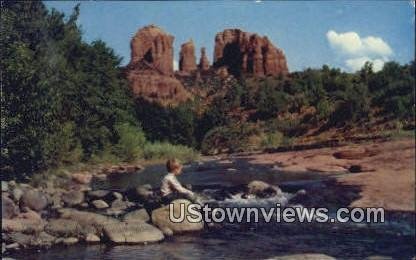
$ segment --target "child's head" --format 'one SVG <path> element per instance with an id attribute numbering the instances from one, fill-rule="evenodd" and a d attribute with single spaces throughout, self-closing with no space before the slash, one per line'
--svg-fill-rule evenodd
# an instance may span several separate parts
<path id="1" fill-rule="evenodd" d="M 174 158 L 175 159 L 169 159 L 166 164 L 167 170 L 167 171 L 175 174 L 176 175 L 180 174 L 182 169 L 182 166 L 178 160 Z"/>

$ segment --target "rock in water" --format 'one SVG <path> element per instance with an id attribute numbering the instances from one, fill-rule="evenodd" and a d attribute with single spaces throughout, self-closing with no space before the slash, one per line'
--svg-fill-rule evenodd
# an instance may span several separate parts
<path id="1" fill-rule="evenodd" d="M 261 181 L 256 180 L 251 182 L 247 185 L 247 193 L 250 194 L 255 195 L 259 197 L 268 197 L 283 193 L 279 190 L 281 189 L 277 187 Z"/>
<path id="2" fill-rule="evenodd" d="M 45 227 L 45 231 L 52 235 L 59 237 L 76 237 L 83 233 L 84 231 L 83 227 L 75 221 L 74 220 L 66 219 L 53 219 L 49 221 L 49 222 Z"/>
<path id="3" fill-rule="evenodd" d="M 196 62 L 195 53 L 195 49 L 194 44 L 192 40 L 189 41 L 181 45 L 179 67 L 180 72 L 185 74 L 189 74 L 197 69 Z"/>
<path id="4" fill-rule="evenodd" d="M 13 201 L 6 196 L 2 195 L 2 218 L 6 219 L 10 219 L 17 215 L 19 211 L 18 208 Z"/>
<path id="5" fill-rule="evenodd" d="M 172 201 L 174 213 L 173 211 L 174 217 L 180 217 L 181 213 L 181 203 L 184 208 L 184 220 L 180 222 L 176 223 L 171 221 L 170 218 L 169 205 L 159 208 L 153 211 L 151 215 L 152 223 L 154 224 L 162 230 L 162 232 L 168 234 L 172 232 L 173 234 L 178 233 L 192 231 L 198 231 L 203 229 L 204 225 L 204 221 L 198 222 L 191 222 L 186 218 L 191 214 L 187 210 L 188 205 L 191 203 L 189 200 L 180 199 Z"/>
<path id="6" fill-rule="evenodd" d="M 275 47 L 267 37 L 262 37 L 256 34 L 244 32 L 238 29 L 227 29 L 222 32 L 218 33 L 215 38 L 214 63 L 214 67 L 219 67 L 224 66 L 228 68 L 228 72 L 235 76 L 239 76 L 242 74 L 251 74 L 257 76 L 261 76 L 270 75 L 275 76 L 288 74 L 288 69 L 286 59 L 283 51 Z"/>
<path id="7" fill-rule="evenodd" d="M 142 222 L 121 222 L 116 224 L 106 225 L 104 228 L 104 234 L 111 242 L 118 243 L 139 243 L 156 242 L 160 241 L 164 239 L 164 235 L 160 230 L 153 226 L 149 224 Z"/>
<path id="8" fill-rule="evenodd" d="M 33 189 L 26 189 L 21 197 L 20 202 L 21 207 L 25 206 L 31 209 L 36 211 L 40 211 L 44 209 L 48 205 L 48 201 L 46 195 L 41 192 L 37 190 Z"/>

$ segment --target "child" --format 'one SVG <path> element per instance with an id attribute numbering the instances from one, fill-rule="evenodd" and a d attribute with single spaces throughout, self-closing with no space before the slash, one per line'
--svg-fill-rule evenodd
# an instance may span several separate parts
<path id="1" fill-rule="evenodd" d="M 164 204 L 168 204 L 172 201 L 176 199 L 187 199 L 192 201 L 195 196 L 193 192 L 183 187 L 177 179 L 176 176 L 180 175 L 182 171 L 182 166 L 177 159 L 169 159 L 166 164 L 168 174 L 163 178 L 161 188 L 162 201 Z"/>

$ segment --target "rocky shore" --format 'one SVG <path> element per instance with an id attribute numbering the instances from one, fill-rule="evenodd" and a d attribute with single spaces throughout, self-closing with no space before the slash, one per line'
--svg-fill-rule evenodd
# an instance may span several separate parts
<path id="1" fill-rule="evenodd" d="M 143 206 L 150 203 L 157 197 L 150 185 L 141 185 L 127 194 L 108 190 L 93 190 L 90 185 L 94 178 L 102 179 L 114 174 L 126 174 L 139 170 L 142 166 L 130 165 L 116 165 L 94 173 L 86 172 L 70 173 L 66 176 L 61 176 L 52 180 L 47 180 L 39 186 L 34 187 L 28 184 L 2 181 L 2 252 L 24 248 L 47 248 L 57 244 L 70 245 L 78 243 L 114 243 L 119 244 L 146 243 L 162 241 L 167 236 L 189 231 L 197 231 L 204 228 L 204 223 L 189 223 L 185 221 L 181 223 L 173 223 L 169 221 L 168 206 L 161 205 L 153 210 Z M 174 201 L 175 205 L 182 201 Z"/>

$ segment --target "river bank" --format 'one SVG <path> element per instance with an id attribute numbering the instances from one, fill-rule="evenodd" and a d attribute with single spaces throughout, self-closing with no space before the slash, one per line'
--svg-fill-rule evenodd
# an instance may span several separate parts
<path id="1" fill-rule="evenodd" d="M 195 239 L 203 244 L 220 239 L 235 232 L 225 227 L 219 230 L 205 225 L 194 225 L 187 223 L 178 228 L 166 222 L 166 208 L 160 207 L 153 212 L 146 209 L 145 205 L 152 201 L 151 196 L 164 173 L 163 164 L 142 166 L 134 165 L 118 165 L 96 169 L 90 172 L 75 172 L 45 180 L 34 187 L 27 184 L 19 184 L 14 182 L 2 183 L 2 225 L 3 249 L 15 256 L 18 249 L 27 248 L 58 248 L 77 245 L 118 245 L 145 244 L 165 240 L 165 246 L 144 246 L 149 250 L 160 247 L 168 250 L 178 243 L 182 243 L 180 237 Z M 274 153 L 261 153 L 245 155 L 231 155 L 212 157 L 204 157 L 199 161 L 185 166 L 183 175 L 180 179 L 183 183 L 192 185 L 193 190 L 202 193 L 209 191 L 216 201 L 228 200 L 230 193 L 243 192 L 248 183 L 259 179 L 263 184 L 263 189 L 277 185 L 290 195 L 302 189 L 307 191 L 306 195 L 295 202 L 305 206 L 352 207 L 384 207 L 393 221 L 405 219 L 405 229 L 396 226 L 391 230 L 386 229 L 371 231 L 370 237 L 379 236 L 396 236 L 397 232 L 407 235 L 393 238 L 408 241 L 409 225 L 414 217 L 414 156 L 415 144 L 413 138 L 403 140 L 376 142 L 367 144 Z M 300 237 L 303 233 L 303 228 L 291 225 L 281 239 L 293 244 L 293 239 L 283 238 L 297 229 Z M 323 252 L 331 255 L 338 255 L 330 249 L 326 251 L 310 248 L 306 250 L 293 250 L 287 253 Z M 366 245 L 364 251 L 369 254 L 377 254 L 377 250 L 369 250 L 370 245 Z M 261 197 L 273 195 L 259 193 L 255 195 L 261 203 Z M 357 231 L 352 240 L 357 239 L 364 231 Z M 393 255 L 398 253 L 386 250 L 384 254 Z M 274 236 L 267 231 L 263 238 Z M 270 252 L 264 256 L 272 256 L 274 252 Z M 238 233 L 244 241 L 245 235 Z M 93 250 L 102 250 L 95 246 Z M 311 234 L 317 231 L 312 228 Z M 281 254 L 286 253 L 275 249 Z"/>

